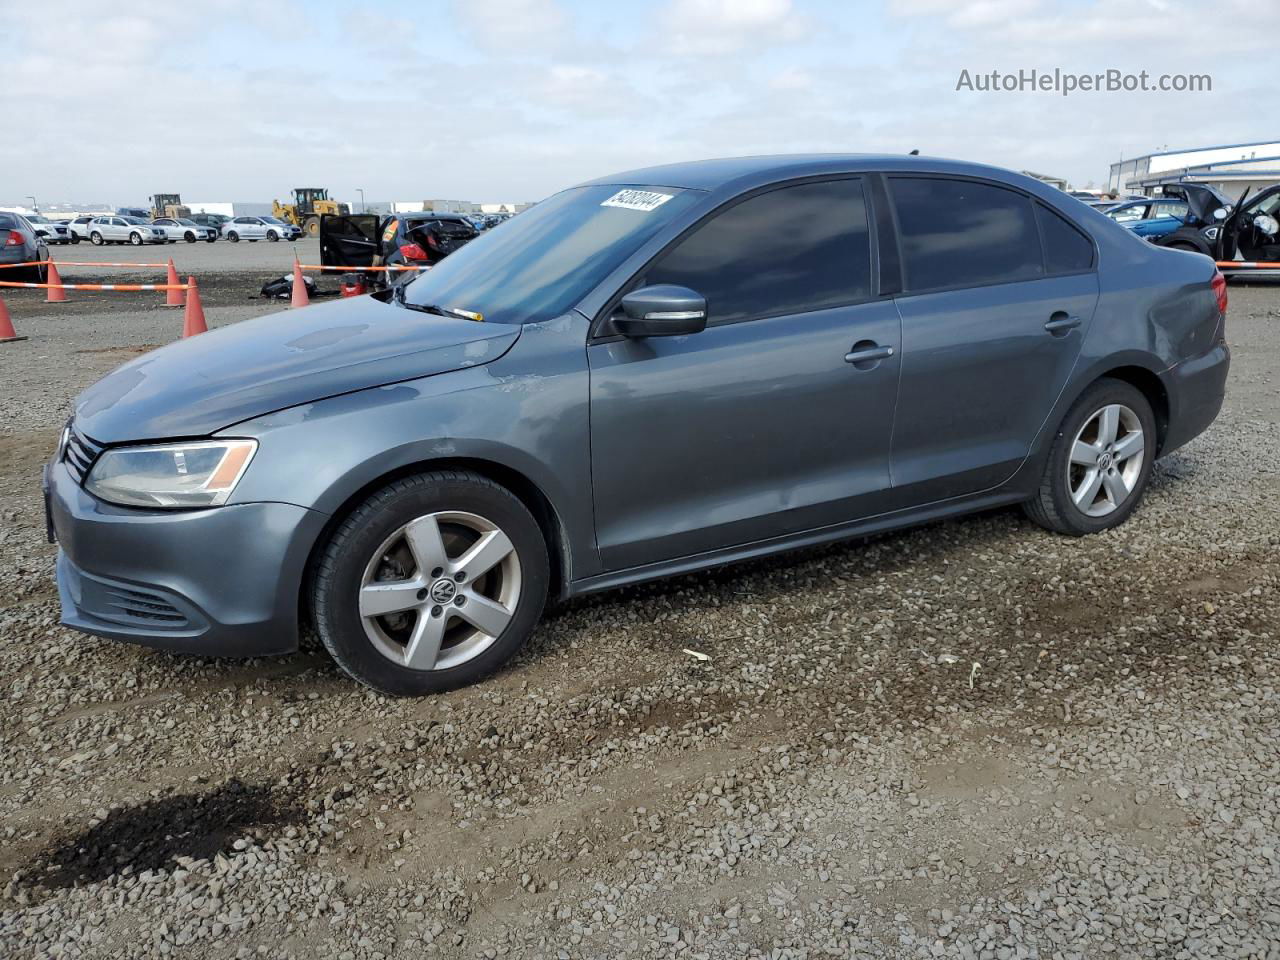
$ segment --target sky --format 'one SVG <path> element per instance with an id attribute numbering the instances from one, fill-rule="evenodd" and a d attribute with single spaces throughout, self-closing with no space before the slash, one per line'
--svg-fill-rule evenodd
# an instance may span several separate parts
<path id="1" fill-rule="evenodd" d="M 0 0 L 0 118 L 0 203 L 94 201 L 133 206 L 156 192 L 179 192 L 187 201 L 282 199 L 294 185 L 327 186 L 339 199 L 414 200 L 532 201 L 584 179 L 656 163 L 734 155 L 807 152 L 921 152 L 1064 176 L 1077 185 L 1104 184 L 1111 161 L 1163 149 L 1280 139 L 1269 104 L 1280 4 L 1266 0 L 973 0 L 412 0 L 134 0 L 113 4 L 63 0 Z M 1046 71 L 1210 74 L 1213 92 L 983 92 L 956 89 L 962 73 Z"/>

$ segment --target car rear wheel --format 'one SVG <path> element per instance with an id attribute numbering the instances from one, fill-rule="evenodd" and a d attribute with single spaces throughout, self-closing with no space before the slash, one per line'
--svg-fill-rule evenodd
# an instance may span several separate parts
<path id="1" fill-rule="evenodd" d="M 494 482 L 470 472 L 438 471 L 402 478 L 374 494 L 337 528 L 321 554 L 312 583 L 311 598 L 317 633 L 339 666 L 355 679 L 388 695 L 413 696 L 453 689 L 480 680 L 511 658 L 532 632 L 545 604 L 549 580 L 547 547 L 535 519 L 517 497 Z"/>
<path id="2" fill-rule="evenodd" d="M 101 246 L 105 242 L 100 232 L 95 231 L 90 234 L 90 240 L 93 245 Z"/>
<path id="3" fill-rule="evenodd" d="M 1052 531 L 1077 536 L 1099 532 L 1122 524 L 1136 508 L 1148 484 L 1155 454 L 1157 435 L 1152 407 L 1140 390 L 1126 382 L 1104 378 L 1089 388 L 1074 404 L 1057 432 L 1037 495 L 1024 506 L 1031 519 Z"/>

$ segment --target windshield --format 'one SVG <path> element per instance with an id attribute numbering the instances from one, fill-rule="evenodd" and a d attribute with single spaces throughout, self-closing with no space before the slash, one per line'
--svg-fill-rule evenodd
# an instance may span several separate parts
<path id="1" fill-rule="evenodd" d="M 145 219 L 133 216 L 124 216 L 123 218 L 127 223 L 132 224 L 149 225 Z"/>
<path id="2" fill-rule="evenodd" d="M 275 224 L 282 224 L 282 221 L 273 217 L 268 216 L 260 218 L 265 222 Z"/>
<path id="3" fill-rule="evenodd" d="M 542 201 L 497 231 L 482 233 L 407 285 L 404 299 L 411 304 L 444 306 L 482 313 L 486 322 L 523 323 L 552 318 L 571 308 L 612 270 L 667 223 L 696 202 L 702 192 L 666 187 L 643 188 L 599 185 L 571 188 Z"/>
<path id="4" fill-rule="evenodd" d="M 177 219 L 177 223 L 185 226 L 198 225 L 192 220 L 184 218 Z"/>
<path id="5" fill-rule="evenodd" d="M 41 215 L 35 214 L 26 215 L 26 219 L 31 223 L 48 223 L 49 221 Z"/>

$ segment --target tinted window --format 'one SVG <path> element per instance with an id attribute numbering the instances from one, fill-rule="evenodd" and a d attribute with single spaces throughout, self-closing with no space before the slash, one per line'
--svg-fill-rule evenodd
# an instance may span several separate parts
<path id="1" fill-rule="evenodd" d="M 726 322 L 750 317 L 808 312 L 870 297 L 870 249 L 866 210 L 861 181 L 850 179 L 784 187 L 743 201 L 714 216 L 681 241 L 646 272 L 644 284 L 676 284 L 689 287 L 707 297 L 709 322 Z"/>
<path id="2" fill-rule="evenodd" d="M 1039 236 L 1030 200 L 1020 193 L 995 186 L 962 180 L 891 177 L 890 189 L 899 224 L 906 287 L 908 291 L 967 286 L 1032 279 L 1043 276 L 1044 271 Z"/>
<path id="3" fill-rule="evenodd" d="M 1036 214 L 1039 221 L 1044 248 L 1046 271 L 1051 274 L 1073 273 L 1090 269 L 1093 262 L 1093 245 L 1089 238 L 1060 215 L 1041 204 L 1036 203 Z"/>

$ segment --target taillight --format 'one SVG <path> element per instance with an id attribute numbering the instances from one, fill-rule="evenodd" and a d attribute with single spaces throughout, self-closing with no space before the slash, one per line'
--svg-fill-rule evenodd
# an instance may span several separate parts
<path id="1" fill-rule="evenodd" d="M 1220 313 L 1224 315 L 1227 313 L 1228 305 L 1228 297 L 1227 286 L 1225 278 L 1220 271 L 1216 270 L 1213 279 L 1212 277 L 1211 285 L 1216 297 Z"/>
<path id="2" fill-rule="evenodd" d="M 5 246 L 22 246 L 24 242 L 22 235 L 17 231 L 10 231 L 5 242 Z"/>
<path id="3" fill-rule="evenodd" d="M 428 260 L 428 255 L 418 243 L 407 243 L 398 248 L 402 256 L 409 260 Z"/>

